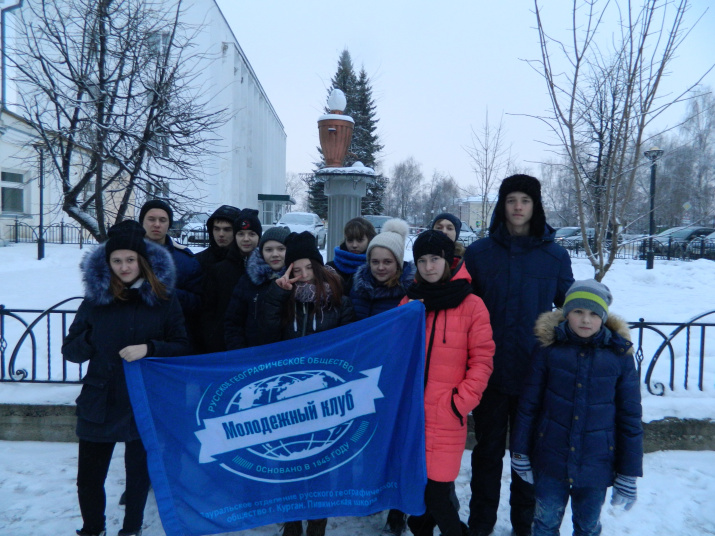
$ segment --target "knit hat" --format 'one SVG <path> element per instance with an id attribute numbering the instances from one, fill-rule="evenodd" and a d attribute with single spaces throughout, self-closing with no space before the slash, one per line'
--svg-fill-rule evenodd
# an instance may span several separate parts
<path id="1" fill-rule="evenodd" d="M 415 241 L 413 247 L 413 255 L 415 262 L 424 255 L 436 255 L 445 259 L 450 266 L 453 260 L 454 256 L 455 243 L 443 232 L 429 229 L 420 234 Z"/>
<path id="2" fill-rule="evenodd" d="M 262 253 L 262 249 L 266 242 L 273 240 L 285 245 L 287 237 L 291 232 L 288 226 L 275 226 L 270 228 L 263 233 L 258 244 L 258 248 Z"/>
<path id="3" fill-rule="evenodd" d="M 565 317 L 573 310 L 579 308 L 587 309 L 593 311 L 599 315 L 604 323 L 607 319 L 609 306 L 612 302 L 612 294 L 607 286 L 594 280 L 583 280 L 574 282 L 567 292 L 563 308 L 563 313 Z"/>
<path id="4" fill-rule="evenodd" d="M 148 211 L 152 209 L 159 209 L 163 210 L 167 213 L 169 220 L 169 227 L 171 227 L 173 223 L 173 211 L 167 202 L 159 199 L 153 199 L 144 203 L 140 210 L 139 219 L 139 223 L 143 225 L 143 220 Z"/>
<path id="5" fill-rule="evenodd" d="M 112 252 L 123 249 L 133 251 L 147 258 L 147 249 L 144 239 L 146 232 L 140 223 L 133 220 L 126 220 L 112 226 L 108 231 L 108 239 L 105 243 L 105 254 L 108 261 Z"/>
<path id="6" fill-rule="evenodd" d="M 533 202 L 533 208 L 532 217 L 529 223 L 530 236 L 542 236 L 544 232 L 544 228 L 546 221 L 541 195 L 541 186 L 539 181 L 534 177 L 523 174 L 517 174 L 506 178 L 502 182 L 499 189 L 498 199 L 490 226 L 489 231 L 491 233 L 495 232 L 499 225 L 506 222 L 505 210 L 506 198 L 510 193 L 517 192 L 522 192 L 530 196 Z"/>
<path id="7" fill-rule="evenodd" d="M 319 262 L 319 264 L 324 265 L 323 257 L 318 249 L 315 236 L 308 231 L 304 231 L 300 233 L 291 232 L 285 240 L 286 250 L 285 264 L 288 266 L 297 260 L 307 258 Z"/>
<path id="8" fill-rule="evenodd" d="M 262 234 L 262 226 L 258 216 L 258 210 L 246 208 L 241 210 L 238 216 L 235 220 L 233 224 L 235 234 L 242 230 L 247 230 L 254 231 L 260 237 Z"/>
<path id="9" fill-rule="evenodd" d="M 429 228 L 433 229 L 438 221 L 445 219 L 449 221 L 454 225 L 456 232 L 456 238 L 458 238 L 461 231 L 462 222 L 454 215 L 450 213 L 445 212 L 437 215 L 430 224 Z"/>
<path id="10" fill-rule="evenodd" d="M 389 220 L 384 223 L 381 229 L 381 233 L 377 234 L 370 242 L 366 251 L 367 258 L 369 258 L 371 250 L 376 246 L 383 247 L 392 252 L 396 259 L 398 267 L 402 269 L 404 256 L 406 238 L 409 232 L 408 224 L 403 220 L 395 218 Z"/>

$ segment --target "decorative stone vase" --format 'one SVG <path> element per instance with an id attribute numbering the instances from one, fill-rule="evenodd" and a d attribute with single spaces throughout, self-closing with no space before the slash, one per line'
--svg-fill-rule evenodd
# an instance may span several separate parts
<path id="1" fill-rule="evenodd" d="M 354 122 L 352 118 L 345 115 L 332 113 L 321 116 L 318 121 L 319 139 L 326 165 L 326 167 L 332 168 L 341 167 L 345 159 L 351 140 L 354 126 Z"/>

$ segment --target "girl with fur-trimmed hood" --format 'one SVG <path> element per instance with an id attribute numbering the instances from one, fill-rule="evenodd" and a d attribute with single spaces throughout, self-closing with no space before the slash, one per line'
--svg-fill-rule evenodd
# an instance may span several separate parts
<path id="1" fill-rule="evenodd" d="M 290 228 L 283 226 L 275 226 L 263 233 L 258 246 L 249 257 L 245 273 L 234 287 L 224 320 L 224 329 L 226 349 L 233 350 L 266 344 L 274 338 L 274 328 L 262 321 L 261 311 L 263 306 L 263 298 L 271 283 L 285 274 L 286 239 L 290 233 Z"/>
<path id="2" fill-rule="evenodd" d="M 124 221 L 110 228 L 106 242 L 88 253 L 81 262 L 85 295 L 62 347 L 64 359 L 76 363 L 89 362 L 81 393 L 75 402 L 77 406 L 79 447 L 77 487 L 84 527 L 76 532 L 81 536 L 105 535 L 105 481 L 115 443 L 125 442 L 126 488 L 126 508 L 121 536 L 137 536 L 141 534 L 144 509 L 150 484 L 146 461 L 146 454 L 135 423 L 124 373 L 123 361 L 130 362 L 150 356 L 162 357 L 188 355 L 190 351 L 180 304 L 174 293 L 175 269 L 169 252 L 157 244 L 144 240 L 145 230 L 136 221 Z"/>
<path id="3" fill-rule="evenodd" d="M 642 476 L 643 454 L 640 389 L 627 322 L 608 313 L 612 298 L 609 288 L 595 280 L 575 281 L 567 292 L 563 309 L 541 314 L 534 329 L 540 345 L 533 354 L 531 374 L 527 378 L 520 400 L 510 445 L 513 469 L 524 480 L 534 484 L 536 505 L 532 536 L 558 534 L 567 501 L 571 498 L 575 534 L 596 535 L 601 534 L 600 513 L 608 487 L 613 485 L 612 504 L 629 510 L 636 500 L 636 477 Z"/>

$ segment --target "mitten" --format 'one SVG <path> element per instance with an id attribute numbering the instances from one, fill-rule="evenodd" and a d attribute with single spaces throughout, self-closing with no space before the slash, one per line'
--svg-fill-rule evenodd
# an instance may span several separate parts
<path id="1" fill-rule="evenodd" d="M 636 477 L 617 474 L 613 486 L 611 505 L 616 506 L 623 506 L 624 510 L 630 510 L 636 501 L 637 497 Z"/>
<path id="2" fill-rule="evenodd" d="M 523 480 L 531 484 L 535 483 L 529 457 L 526 455 L 514 453 L 511 460 L 511 465 L 514 472 Z"/>

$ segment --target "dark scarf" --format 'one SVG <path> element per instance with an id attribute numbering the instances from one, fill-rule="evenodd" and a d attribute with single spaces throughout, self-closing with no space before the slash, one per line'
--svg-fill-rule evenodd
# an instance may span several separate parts
<path id="1" fill-rule="evenodd" d="M 343 243 L 341 246 L 334 249 L 334 257 L 333 261 L 337 269 L 341 272 L 347 274 L 354 274 L 360 266 L 366 264 L 366 254 L 355 254 L 341 248 L 345 245 Z"/>
<path id="2" fill-rule="evenodd" d="M 443 310 L 457 307 L 472 291 L 472 287 L 468 280 L 464 279 L 455 279 L 442 284 L 415 283 L 407 289 L 407 296 L 411 299 L 422 300 L 427 311 Z"/>

